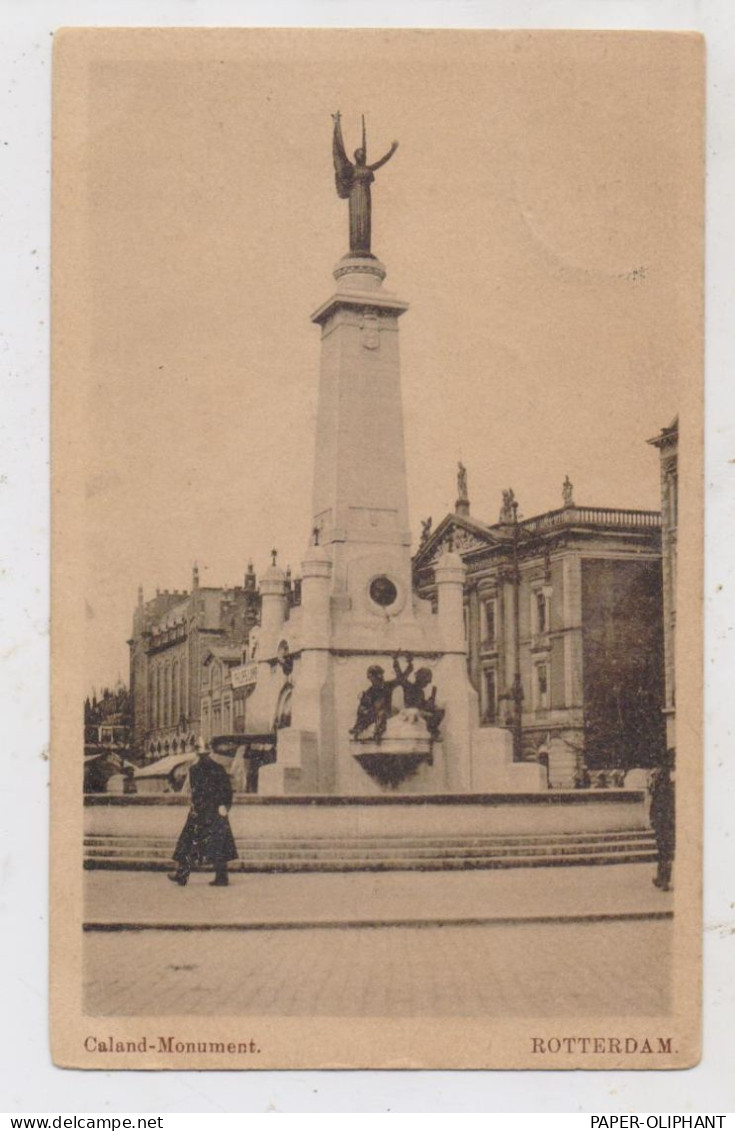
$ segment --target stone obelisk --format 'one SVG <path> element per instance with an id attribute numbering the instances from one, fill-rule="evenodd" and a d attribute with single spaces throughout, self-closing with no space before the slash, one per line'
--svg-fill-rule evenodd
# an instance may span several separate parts
<path id="1" fill-rule="evenodd" d="M 411 570 L 398 337 L 398 321 L 408 305 L 382 288 L 385 271 L 379 261 L 347 257 L 335 269 L 336 291 L 311 317 L 321 328 L 322 346 L 313 495 L 313 525 L 319 544 L 332 549 L 332 588 L 336 612 L 361 609 L 365 616 L 374 606 L 382 610 L 381 619 L 396 616 L 410 605 Z"/>

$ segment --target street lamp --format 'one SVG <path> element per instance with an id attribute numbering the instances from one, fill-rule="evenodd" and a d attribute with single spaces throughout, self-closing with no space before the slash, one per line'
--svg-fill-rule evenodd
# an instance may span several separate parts
<path id="1" fill-rule="evenodd" d="M 511 491 L 512 524 L 513 574 L 514 601 L 513 606 L 514 630 L 514 675 L 510 698 L 513 704 L 512 725 L 513 761 L 519 763 L 522 759 L 522 712 L 524 695 L 521 674 L 520 647 L 520 581 L 519 548 L 520 530 L 518 520 L 518 502 Z"/>

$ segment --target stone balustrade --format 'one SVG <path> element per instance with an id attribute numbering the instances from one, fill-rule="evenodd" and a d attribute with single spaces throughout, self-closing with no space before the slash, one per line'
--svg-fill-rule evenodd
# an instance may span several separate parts
<path id="1" fill-rule="evenodd" d="M 573 526 L 592 526 L 619 529 L 639 528 L 644 529 L 661 529 L 661 514 L 657 511 L 624 510 L 612 508 L 569 506 L 552 511 L 537 517 L 524 520 L 519 523 L 524 532 L 535 533 L 557 528 Z"/>

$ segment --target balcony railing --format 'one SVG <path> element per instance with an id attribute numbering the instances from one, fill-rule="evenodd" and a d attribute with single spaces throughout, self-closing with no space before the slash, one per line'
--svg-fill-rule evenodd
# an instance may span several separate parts
<path id="1" fill-rule="evenodd" d="M 575 526 L 600 526 L 612 529 L 661 529 L 661 514 L 657 511 L 625 510 L 610 508 L 570 506 L 558 509 L 537 517 L 519 521 L 519 525 L 525 532 L 540 532 L 562 527 Z"/>

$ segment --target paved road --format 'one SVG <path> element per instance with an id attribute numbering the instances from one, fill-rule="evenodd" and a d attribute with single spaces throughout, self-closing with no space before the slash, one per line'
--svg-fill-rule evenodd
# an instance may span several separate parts
<path id="1" fill-rule="evenodd" d="M 672 911 L 673 895 L 661 893 L 651 882 L 655 870 L 651 864 L 420 873 L 413 872 L 300 874 L 253 874 L 233 876 L 229 889 L 210 888 L 211 874 L 194 875 L 185 889 L 170 883 L 162 873 L 94 871 L 85 873 L 85 922 L 100 925 L 127 924 L 170 926 L 238 925 L 296 923 L 439 921 L 443 923 L 480 919 L 658 914 Z"/>
<path id="2" fill-rule="evenodd" d="M 242 876 L 226 890 L 210 889 L 205 876 L 195 877 L 187 889 L 174 888 L 159 874 L 89 873 L 86 918 L 109 929 L 87 931 L 84 937 L 85 1011 L 98 1016 L 182 1015 L 385 1016 L 524 1016 L 661 1015 L 669 1009 L 671 920 L 656 918 L 625 918 L 670 911 L 671 902 L 651 886 L 651 866 L 624 865 L 592 868 L 556 868 L 483 873 Z M 508 922 L 508 918 L 550 913 L 568 916 L 555 922 Z M 115 924 L 147 922 L 148 929 L 109 930 Z M 349 922 L 355 926 L 313 926 L 320 916 L 328 923 Z M 603 921 L 579 921 L 588 913 L 611 916 Z M 197 930 L 197 921 L 224 928 Z M 412 920 L 432 925 L 390 926 Z"/>
<path id="3" fill-rule="evenodd" d="M 309 929 L 302 931 L 144 932 L 98 933 L 85 935 L 85 1011 L 96 1016 L 184 1015 L 475 1016 L 653 1016 L 667 1012 L 669 999 L 671 922 L 658 920 L 579 924 L 371 929 Z M 641 960 L 655 953 L 656 963 Z"/>

